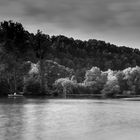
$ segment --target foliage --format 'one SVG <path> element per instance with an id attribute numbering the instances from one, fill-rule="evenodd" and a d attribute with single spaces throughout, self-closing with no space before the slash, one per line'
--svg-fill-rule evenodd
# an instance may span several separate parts
<path id="1" fill-rule="evenodd" d="M 16 91 L 23 86 L 25 77 L 28 76 L 31 82 L 26 83 L 34 84 L 40 82 L 41 88 L 42 92 L 47 84 L 51 89 L 54 82 L 58 79 L 68 77 L 75 75 L 77 83 L 75 83 L 71 80 L 65 81 L 64 87 L 70 87 L 74 89 L 69 91 L 71 92 L 73 91 L 76 93 L 82 93 L 82 89 L 86 91 L 91 94 L 100 93 L 105 94 L 123 94 L 127 93 L 132 94 L 140 94 L 140 54 L 140 50 L 122 46 L 118 47 L 118 46 L 99 40 L 94 39 L 90 39 L 86 41 L 76 40 L 75 39 L 66 37 L 62 35 L 56 36 L 51 36 L 43 34 L 39 29 L 36 34 L 30 33 L 24 29 L 21 23 L 10 21 L 5 21 L 0 23 L 0 73 L 2 76 L 0 79 L 4 78 L 12 90 Z M 39 76 L 37 77 L 40 78 L 36 81 L 30 79 L 34 74 Z M 31 69 L 29 70 L 26 66 L 25 62 L 30 62 Z M 108 69 L 112 69 L 108 71 Z"/>
<path id="2" fill-rule="evenodd" d="M 71 77 L 72 74 L 74 73 L 73 70 L 64 66 L 60 65 L 57 63 L 51 60 L 46 60 L 44 63 L 44 72 L 45 70 L 44 75 L 45 83 L 49 86 L 47 87 L 51 87 L 55 81 L 56 80 L 60 78 Z M 29 62 L 30 64 L 30 70 L 28 72 L 29 75 L 36 74 L 39 76 L 39 62 L 35 64 L 36 63 Z"/>
<path id="3" fill-rule="evenodd" d="M 126 80 L 128 86 L 128 90 L 132 93 L 130 94 L 140 94 L 140 67 L 137 66 L 132 68 L 128 68 L 124 70 L 123 71 L 123 72 L 125 75 L 124 79 Z"/>
<path id="4" fill-rule="evenodd" d="M 54 86 L 56 89 L 58 93 L 63 92 L 63 82 L 65 81 L 69 81 L 69 78 L 59 78 L 61 79 L 57 79 L 54 84 Z"/>
<path id="5" fill-rule="evenodd" d="M 21 74 L 20 76 L 20 72 L 23 62 L 24 64 L 25 57 L 26 59 L 25 55 L 27 51 L 27 44 L 28 36 L 28 32 L 25 31 L 22 25 L 23 24 L 17 23 L 12 22 L 14 21 L 3 21 L 5 22 L 1 22 L 0 27 L 1 36 L 1 40 L 0 41 L 2 45 L 1 46 L 1 64 L 5 64 L 6 65 L 5 69 L 6 75 L 10 75 L 10 77 L 8 77 L 10 81 L 14 81 L 10 84 L 14 86 L 15 87 L 11 89 L 15 91 L 13 92 L 17 92 L 18 90 L 18 80 L 22 78 L 23 78 Z"/>
<path id="6" fill-rule="evenodd" d="M 55 85 L 60 92 L 66 92 L 66 94 L 89 94 L 101 94 L 105 97 L 114 97 L 119 94 L 123 94 L 124 95 L 129 94 L 133 95 L 140 94 L 140 67 L 136 66 L 136 67 L 124 69 L 123 71 L 114 71 L 109 69 L 108 71 L 102 71 L 98 68 L 96 67 L 92 67 L 92 69 L 86 71 L 85 78 L 86 79 L 82 82 L 84 83 L 78 83 L 68 79 L 70 78 L 61 78 L 55 81 Z"/>
<path id="7" fill-rule="evenodd" d="M 77 88 L 77 84 L 71 80 L 68 79 L 70 78 L 61 78 L 57 80 L 56 80 L 54 84 L 54 85 L 56 88 L 58 92 L 58 93 L 62 93 L 66 95 L 67 94 L 74 94 L 76 92 Z"/>
<path id="8" fill-rule="evenodd" d="M 5 79 L 1 79 L 0 82 L 0 96 L 6 96 L 10 93 L 10 89 L 9 85 Z"/>
<path id="9" fill-rule="evenodd" d="M 89 87 L 82 83 L 78 83 L 77 86 L 77 92 L 75 93 L 80 94 L 92 94 L 92 91 Z"/>
<path id="10" fill-rule="evenodd" d="M 61 65 L 51 60 L 46 60 L 44 64 L 45 75 L 44 75 L 46 80 L 48 81 L 48 86 L 50 87 L 55 81 L 56 80 L 60 78 L 71 77 L 74 73 L 73 69 L 71 69 L 67 67 Z"/>
<path id="11" fill-rule="evenodd" d="M 100 92 L 106 97 L 113 97 L 120 92 L 120 88 L 117 77 L 115 76 L 113 71 L 109 70 L 106 72 L 108 73 L 106 85 L 105 83 L 103 90 Z"/>
<path id="12" fill-rule="evenodd" d="M 23 92 L 24 90 L 24 95 L 29 96 L 29 95 L 34 96 L 44 95 L 45 94 L 45 90 L 43 93 L 41 87 L 40 82 L 37 75 L 33 75 L 29 77 L 24 80 L 24 87 Z"/>
<path id="13" fill-rule="evenodd" d="M 4 47 L 6 52 L 9 53 L 13 52 L 12 53 L 17 57 L 20 57 L 20 55 L 25 53 L 27 49 L 27 45 L 28 35 L 29 35 L 27 31 L 25 31 L 22 25 L 22 24 L 16 22 L 15 24 L 13 21 L 3 21 L 5 22 L 1 22 L 0 26 L 1 38 L 1 42 L 4 43 Z"/>
<path id="14" fill-rule="evenodd" d="M 101 71 L 98 67 L 92 67 L 91 69 L 86 71 L 85 79 L 84 82 L 85 86 L 89 88 L 90 89 L 92 93 L 100 93 L 100 91 L 101 91 L 103 87 L 106 82 L 107 78 L 107 75 Z"/>

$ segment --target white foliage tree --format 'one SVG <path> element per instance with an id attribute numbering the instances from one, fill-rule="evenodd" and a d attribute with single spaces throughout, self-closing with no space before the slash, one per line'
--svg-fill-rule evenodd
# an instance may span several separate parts
<path id="1" fill-rule="evenodd" d="M 86 73 L 86 77 L 85 75 L 86 78 L 84 82 L 85 86 L 87 86 L 87 88 L 91 89 L 92 93 L 99 93 L 100 91 L 103 87 L 106 82 L 107 78 L 107 74 L 103 72 L 97 67 L 92 67 L 90 71 L 89 69 Z"/>
<path id="2" fill-rule="evenodd" d="M 103 90 L 101 92 L 103 95 L 112 97 L 113 96 L 120 92 L 120 88 L 117 77 L 115 75 L 113 71 L 111 70 L 109 70 L 105 73 L 109 74 L 107 76 L 107 81 L 105 85 L 104 86 Z"/>
<path id="3" fill-rule="evenodd" d="M 125 75 L 124 79 L 128 82 L 127 83 L 130 95 L 131 94 L 139 94 L 140 90 L 140 67 L 136 66 L 137 67 L 129 68 L 128 68 L 124 70 L 123 71 Z"/>
<path id="4" fill-rule="evenodd" d="M 78 85 L 71 80 L 68 79 L 70 78 L 61 78 L 57 80 L 56 80 L 54 84 L 55 87 L 57 88 L 58 92 L 63 92 L 63 95 L 66 96 L 68 94 L 72 94 L 73 92 L 73 88 L 74 90 L 77 86 Z"/>

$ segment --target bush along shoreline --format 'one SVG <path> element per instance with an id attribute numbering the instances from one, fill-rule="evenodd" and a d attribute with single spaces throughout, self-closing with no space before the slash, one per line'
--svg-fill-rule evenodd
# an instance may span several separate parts
<path id="1" fill-rule="evenodd" d="M 92 98 L 113 98 L 132 97 L 138 97 L 140 94 L 140 67 L 136 66 L 137 67 L 129 68 L 125 69 L 121 71 L 114 71 L 109 69 L 108 71 L 102 71 L 97 67 L 93 67 L 89 70 L 87 70 L 85 75 L 85 79 L 82 83 L 78 83 L 74 80 L 67 78 L 61 78 L 57 80 L 56 80 L 54 85 L 59 93 L 63 94 L 66 96 L 78 97 L 78 94 L 80 98 L 81 96 L 86 97 L 86 95 Z"/>
<path id="2" fill-rule="evenodd" d="M 33 65 L 26 76 L 25 75 L 24 80 L 22 86 L 23 95 L 27 97 L 39 97 L 44 96 L 52 98 L 99 98 L 97 99 L 104 98 L 113 98 L 134 97 L 139 97 L 140 95 L 140 67 L 136 66 L 137 67 L 130 68 L 130 67 L 121 71 L 112 71 L 114 70 L 101 71 L 100 68 L 96 67 L 92 67 L 91 69 L 86 71 L 84 80 L 82 83 L 78 83 L 76 77 L 76 76 L 69 74 L 69 77 L 59 78 L 54 78 L 51 86 L 48 86 L 48 80 L 44 80 L 44 84 L 42 88 L 40 81 L 40 76 L 39 74 L 37 65 L 33 64 L 31 65 Z M 0 90 L 1 96 L 7 96 L 10 92 L 10 84 L 9 86 L 6 80 L 1 80 L 0 83 Z"/>

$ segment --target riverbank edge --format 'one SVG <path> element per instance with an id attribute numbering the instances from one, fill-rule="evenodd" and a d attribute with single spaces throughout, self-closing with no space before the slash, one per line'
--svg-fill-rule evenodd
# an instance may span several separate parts
<path id="1" fill-rule="evenodd" d="M 64 95 L 47 94 L 41 95 L 27 95 L 23 94 L 23 96 L 18 96 L 20 97 L 16 96 L 13 96 L 11 97 L 7 95 L 8 96 L 3 96 L 1 97 L 16 98 L 25 98 L 23 97 L 28 98 L 41 98 L 56 99 L 126 99 L 124 98 L 128 99 L 135 98 L 139 99 L 138 98 L 140 99 L 140 95 L 116 95 L 112 97 L 107 97 L 101 94 L 68 94 L 64 96 Z"/>

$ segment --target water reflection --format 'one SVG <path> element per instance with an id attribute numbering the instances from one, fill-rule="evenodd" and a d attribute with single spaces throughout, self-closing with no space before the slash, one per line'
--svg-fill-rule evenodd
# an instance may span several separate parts
<path id="1" fill-rule="evenodd" d="M 22 139 L 22 135 L 21 135 L 24 128 L 23 120 L 22 116 L 23 116 L 24 107 L 23 105 L 13 104 L 1 104 L 0 107 L 0 139 L 12 139 L 10 140 L 18 139 Z M 18 136 L 17 134 L 18 132 Z"/>
<path id="2" fill-rule="evenodd" d="M 78 140 L 76 139 L 85 140 L 122 140 L 139 139 L 140 137 L 139 130 L 140 132 L 140 102 L 129 102 L 106 100 L 58 100 L 36 99 L 0 99 L 0 140 L 47 140 Z"/>

